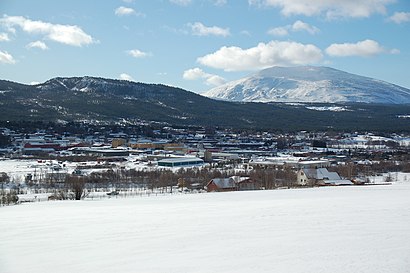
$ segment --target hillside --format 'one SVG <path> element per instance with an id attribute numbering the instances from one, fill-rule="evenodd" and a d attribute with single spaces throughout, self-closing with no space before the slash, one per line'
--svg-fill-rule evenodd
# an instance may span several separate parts
<path id="1" fill-rule="evenodd" d="M 302 66 L 300 67 L 274 67 L 263 70 L 253 75 L 223 85 L 210 90 L 203 95 L 212 98 L 230 101 L 261 102 L 300 102 L 323 103 L 368 103 L 391 104 L 405 104 L 410 103 L 410 90 L 399 86 L 382 81 L 349 73 L 331 68 L 327 67 Z"/>
<path id="2" fill-rule="evenodd" d="M 249 103 L 214 100 L 182 89 L 158 84 L 148 84 L 91 77 L 75 77 L 73 78 L 55 78 L 37 85 L 26 85 L 8 81 L 0 80 L 0 121 L 14 120 L 37 121 L 63 121 L 114 122 L 125 120 L 130 123 L 137 121 L 152 121 L 175 125 L 193 125 L 231 127 L 240 129 L 247 128 L 267 129 L 284 131 L 299 130 L 384 130 L 397 131 L 410 130 L 410 119 L 405 117 L 410 114 L 409 105 L 365 104 L 349 104 L 345 105 L 323 104 Z"/>

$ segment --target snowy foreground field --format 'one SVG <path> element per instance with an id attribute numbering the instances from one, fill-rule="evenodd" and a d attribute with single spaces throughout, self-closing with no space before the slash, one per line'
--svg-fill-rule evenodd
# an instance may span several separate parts
<path id="1" fill-rule="evenodd" d="M 110 272 L 176 273 L 193 272 L 236 272 L 308 272 L 345 273 L 410 272 L 410 182 L 403 180 L 392 185 L 378 186 L 319 188 L 286 190 L 175 195 L 81 201 L 55 201 L 35 203 L 0 208 L 0 273 L 91 272 L 99 273 Z"/>

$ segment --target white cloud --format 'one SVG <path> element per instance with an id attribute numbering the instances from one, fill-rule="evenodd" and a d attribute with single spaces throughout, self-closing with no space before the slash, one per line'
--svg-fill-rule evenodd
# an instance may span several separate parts
<path id="1" fill-rule="evenodd" d="M 199 22 L 194 22 L 196 23 L 189 23 L 188 26 L 191 27 L 192 32 L 194 35 L 201 36 L 208 36 L 210 35 L 221 36 L 225 37 L 230 35 L 230 33 L 229 28 L 221 28 L 216 26 L 208 27 Z"/>
<path id="2" fill-rule="evenodd" d="M 391 49 L 390 51 L 390 55 L 391 54 L 397 55 L 395 54 L 400 54 L 400 50 L 398 49 Z"/>
<path id="3" fill-rule="evenodd" d="M 137 49 L 135 49 L 126 51 L 130 56 L 137 58 L 142 58 L 146 57 L 150 55 L 150 53 L 147 53 Z"/>
<path id="4" fill-rule="evenodd" d="M 131 8 L 122 6 L 121 6 L 116 9 L 115 10 L 115 15 L 120 16 L 136 14 L 135 10 Z"/>
<path id="5" fill-rule="evenodd" d="M 0 20 L 0 24 L 6 27 L 10 31 L 15 31 L 14 27 L 19 27 L 25 32 L 32 34 L 40 34 L 45 35 L 45 38 L 61 43 L 73 46 L 81 46 L 97 42 L 91 36 L 86 33 L 79 27 L 75 25 L 67 25 L 53 24 L 45 22 L 39 21 L 34 21 L 21 16 L 4 16 Z"/>
<path id="6" fill-rule="evenodd" d="M 218 6 L 222 6 L 227 4 L 227 0 L 215 0 L 214 3 L 214 5 Z"/>
<path id="7" fill-rule="evenodd" d="M 180 6 L 187 6 L 191 5 L 194 1 L 192 0 L 169 0 L 169 2 Z M 209 2 L 215 6 L 223 6 L 227 4 L 228 2 L 228 0 L 207 0 L 207 2 Z M 205 2 L 205 0 L 201 0 L 197 2 Z"/>
<path id="8" fill-rule="evenodd" d="M 132 3 L 135 1 L 133 0 L 122 0 L 123 2 L 128 3 Z"/>
<path id="9" fill-rule="evenodd" d="M 121 73 L 123 74 L 120 74 L 119 79 L 129 81 L 134 81 L 134 79 L 129 75 L 125 73 Z"/>
<path id="10" fill-rule="evenodd" d="M 29 43 L 26 47 L 29 48 L 38 48 L 44 50 L 45 50 L 49 49 L 47 45 L 44 42 L 40 41 L 37 41 Z"/>
<path id="11" fill-rule="evenodd" d="M 269 30 L 268 29 L 268 34 L 276 36 L 285 36 L 289 35 L 288 28 L 289 27 L 275 27 L 277 28 L 273 28 Z"/>
<path id="12" fill-rule="evenodd" d="M 281 9 L 281 13 L 286 16 L 295 15 L 306 15 L 304 16 L 324 15 L 330 19 L 344 17 L 353 17 L 355 18 L 368 17 L 374 13 L 385 14 L 387 5 L 396 1 L 394 0 L 314 0 L 316 1 L 308 0 L 248 0 L 249 5 L 268 6 L 276 7 Z"/>
<path id="13" fill-rule="evenodd" d="M 13 57 L 13 56 L 8 53 L 9 52 L 4 51 L 0 51 L 0 63 L 9 64 L 15 64 L 16 62 Z"/>
<path id="14" fill-rule="evenodd" d="M 285 36 L 289 35 L 289 31 L 295 32 L 298 31 L 305 31 L 313 35 L 314 34 L 318 33 L 320 31 L 317 27 L 310 25 L 309 24 L 299 20 L 296 20 L 292 25 L 288 25 L 281 27 L 271 28 L 273 29 L 268 30 L 268 34 L 276 36 Z"/>
<path id="15" fill-rule="evenodd" d="M 318 63 L 323 57 L 321 50 L 312 44 L 303 44 L 295 42 L 281 41 L 272 41 L 268 43 L 260 43 L 255 47 L 244 49 L 235 46 L 229 47 L 224 46 L 215 52 L 199 58 L 196 60 L 202 64 L 210 67 L 222 69 L 226 71 L 245 71 L 262 69 L 273 66 L 282 66 L 301 65 Z"/>
<path id="16" fill-rule="evenodd" d="M 248 37 L 252 36 L 250 31 L 246 30 L 243 30 L 239 33 L 242 35 L 248 36 Z"/>
<path id="17" fill-rule="evenodd" d="M 405 23 L 410 21 L 410 12 L 395 12 L 390 18 L 389 16 L 389 20 L 394 22 L 398 24 Z"/>
<path id="18" fill-rule="evenodd" d="M 352 43 L 332 44 L 326 49 L 326 53 L 331 56 L 341 57 L 350 56 L 358 56 L 367 57 L 385 52 L 384 48 L 378 44 L 379 43 L 373 40 L 368 39 L 366 40 L 360 41 L 356 43 Z"/>
<path id="19" fill-rule="evenodd" d="M 298 20 L 291 27 L 293 31 L 306 31 L 311 34 L 315 34 L 319 32 L 319 29 L 317 27 L 309 25 L 309 24 L 302 21 Z"/>
<path id="20" fill-rule="evenodd" d="M 207 73 L 202 70 L 203 69 L 197 68 L 192 68 L 194 69 L 189 69 L 185 71 L 184 70 L 183 77 L 185 80 L 194 80 L 203 79 L 205 80 L 205 84 L 214 86 L 218 86 L 223 84 L 227 82 L 226 81 L 225 79 L 217 75 Z"/>
<path id="21" fill-rule="evenodd" d="M 6 41 L 10 41 L 10 40 L 7 33 L 0 33 L 0 42 Z"/>
<path id="22" fill-rule="evenodd" d="M 192 0 L 170 0 L 170 2 L 181 6 L 187 6 L 192 3 Z"/>
<path id="23" fill-rule="evenodd" d="M 194 69 L 189 69 L 185 71 L 184 70 L 183 77 L 184 79 L 189 80 L 196 80 L 203 77 L 206 74 L 202 69 L 198 68 L 192 68 Z"/>
<path id="24" fill-rule="evenodd" d="M 208 77 L 207 76 L 205 83 L 210 86 L 219 86 L 226 83 L 226 80 L 223 78 L 217 75 L 212 75 Z"/>
<path id="25" fill-rule="evenodd" d="M 33 81 L 28 84 L 32 85 L 36 85 L 40 84 L 40 82 L 34 81 Z"/>

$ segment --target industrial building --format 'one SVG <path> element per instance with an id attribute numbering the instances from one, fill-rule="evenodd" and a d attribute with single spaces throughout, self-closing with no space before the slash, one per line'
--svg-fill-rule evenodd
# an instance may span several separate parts
<path id="1" fill-rule="evenodd" d="M 167 167 L 183 167 L 187 166 L 200 165 L 204 164 L 204 161 L 202 159 L 195 157 L 171 157 L 173 158 L 169 158 L 163 159 L 158 161 L 158 166 Z"/>

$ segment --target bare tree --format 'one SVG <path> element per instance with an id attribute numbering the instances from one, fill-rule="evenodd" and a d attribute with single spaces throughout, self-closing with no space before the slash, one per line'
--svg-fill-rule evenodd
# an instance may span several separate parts
<path id="1" fill-rule="evenodd" d="M 81 200 L 85 195 L 85 189 L 86 181 L 85 177 L 81 176 L 80 176 L 70 175 L 72 176 L 67 176 L 65 182 L 68 189 L 72 190 L 72 191 L 74 194 L 74 199 L 77 200 Z"/>

